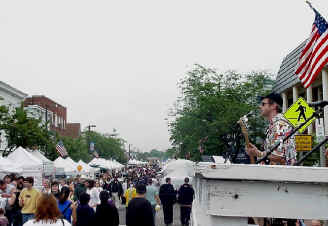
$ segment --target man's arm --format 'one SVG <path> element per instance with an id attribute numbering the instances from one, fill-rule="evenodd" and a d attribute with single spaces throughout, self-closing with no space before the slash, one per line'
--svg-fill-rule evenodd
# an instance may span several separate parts
<path id="1" fill-rule="evenodd" d="M 257 147 L 251 143 L 249 143 L 248 147 L 246 149 L 246 153 L 250 156 L 254 156 L 258 158 L 260 158 L 264 157 L 267 153 L 267 151 L 262 151 L 264 152 L 259 151 Z M 285 158 L 282 156 L 277 155 L 272 152 L 268 157 L 269 160 L 275 163 L 279 163 L 282 164 L 282 165 L 286 163 Z"/>

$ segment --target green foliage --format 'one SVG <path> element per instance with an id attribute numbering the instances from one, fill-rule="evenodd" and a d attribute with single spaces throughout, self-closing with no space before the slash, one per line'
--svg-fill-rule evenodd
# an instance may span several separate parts
<path id="1" fill-rule="evenodd" d="M 92 157 L 88 150 L 89 141 L 93 141 L 95 143 L 95 147 L 101 157 L 108 159 L 111 158 L 115 159 L 122 163 L 127 162 L 124 152 L 124 140 L 116 136 L 106 135 L 95 132 L 84 132 L 79 138 L 75 139 L 68 137 L 61 137 L 56 133 L 48 130 L 46 126 L 42 124 L 41 120 L 29 117 L 27 117 L 26 111 L 22 108 L 17 108 L 12 112 L 9 111 L 8 107 L 4 106 L 0 106 L 0 131 L 4 132 L 7 142 L 7 148 L 2 152 L 5 157 L 18 147 L 20 146 L 29 149 L 39 148 L 45 155 L 45 156 L 51 160 L 55 160 L 58 156 L 58 154 L 55 147 L 58 141 L 62 140 L 69 155 L 73 160 L 78 161 L 81 159 L 86 162 L 90 161 Z"/>
<path id="2" fill-rule="evenodd" d="M 206 68 L 200 65 L 196 65 L 179 83 L 179 87 L 181 92 L 181 96 L 177 101 L 174 109 L 170 116 L 174 117 L 169 123 L 169 128 L 171 135 L 170 140 L 178 152 L 178 157 L 185 157 L 189 151 L 193 160 L 200 160 L 200 155 L 198 148 L 201 139 L 208 137 L 207 141 L 204 144 L 206 155 L 217 155 L 221 154 L 227 150 L 223 137 L 232 136 L 236 136 L 236 123 L 240 117 L 244 115 L 250 111 L 258 108 L 258 104 L 257 97 L 267 92 L 265 89 L 265 82 L 272 81 L 270 74 L 263 72 L 253 72 L 246 74 L 239 74 L 233 71 L 229 71 L 221 74 L 214 69 L 210 68 Z M 263 136 L 263 131 L 252 130 L 254 137 Z M 263 129 L 263 121 L 259 120 L 253 120 L 252 124 L 260 124 Z M 258 128 L 258 126 L 251 128 Z"/>
<path id="3" fill-rule="evenodd" d="M 87 144 L 91 141 L 95 143 L 95 149 L 98 153 L 100 157 L 108 159 L 112 158 L 122 163 L 126 163 L 127 159 L 124 153 L 124 145 L 125 141 L 122 139 L 115 136 L 108 135 L 106 134 L 102 134 L 92 131 L 91 132 L 87 131 L 82 135 Z"/>
<path id="4" fill-rule="evenodd" d="M 6 156 L 15 149 L 20 146 L 24 148 L 28 148 L 31 149 L 35 147 L 43 147 L 49 144 L 50 135 L 45 127 L 41 125 L 41 121 L 37 119 L 27 117 L 27 114 L 22 107 L 16 108 L 13 112 L 9 112 L 8 108 L 4 106 L 0 106 L 0 130 L 4 131 L 7 142 L 7 148 L 3 151 L 3 155 Z"/>

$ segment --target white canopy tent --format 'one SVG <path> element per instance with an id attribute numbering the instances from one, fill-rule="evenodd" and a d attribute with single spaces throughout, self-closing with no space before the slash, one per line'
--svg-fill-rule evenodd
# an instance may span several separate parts
<path id="1" fill-rule="evenodd" d="M 39 159 L 43 162 L 43 170 L 45 175 L 47 176 L 54 175 L 55 173 L 55 167 L 53 162 L 45 157 L 39 150 L 32 150 L 28 153 L 30 153 L 35 157 Z"/>
<path id="2" fill-rule="evenodd" d="M 87 175 L 89 177 L 94 178 L 96 172 L 100 171 L 100 169 L 99 168 L 95 168 L 88 165 L 88 164 L 81 160 L 79 160 L 78 165 L 81 165 L 82 166 L 82 170 L 78 173 L 85 175 Z"/>
<path id="3" fill-rule="evenodd" d="M 5 174 L 12 173 L 17 173 L 19 174 L 23 172 L 23 168 L 19 166 L 12 161 L 6 158 L 0 157 L 0 171 L 1 179 Z"/>
<path id="4" fill-rule="evenodd" d="M 119 163 L 115 160 L 107 160 L 103 158 L 94 158 L 89 164 L 89 166 L 96 167 L 100 167 L 106 169 L 111 169 L 109 170 L 122 168 L 125 166 Z"/>
<path id="5" fill-rule="evenodd" d="M 140 161 L 135 159 L 131 159 L 128 161 L 128 165 L 144 165 L 148 163 L 146 162 Z"/>
<path id="6" fill-rule="evenodd" d="M 67 158 L 65 159 L 58 157 L 54 162 L 55 167 L 58 168 L 64 168 L 64 171 L 66 175 L 73 176 L 77 175 L 78 171 L 77 172 L 77 167 L 76 163 L 72 160 Z"/>
<path id="7" fill-rule="evenodd" d="M 34 179 L 34 186 L 37 188 L 41 188 L 42 186 L 43 164 L 42 160 L 39 159 L 34 156 L 29 152 L 23 148 L 19 147 L 7 157 L 7 158 L 15 163 L 15 165 L 19 166 L 23 169 L 22 174 L 25 177 L 32 176 Z"/>
<path id="8" fill-rule="evenodd" d="M 10 160 L 16 162 L 14 163 L 24 168 L 29 168 L 36 169 L 42 168 L 43 162 L 38 158 L 34 156 L 23 148 L 21 147 L 19 147 L 7 157 Z"/>

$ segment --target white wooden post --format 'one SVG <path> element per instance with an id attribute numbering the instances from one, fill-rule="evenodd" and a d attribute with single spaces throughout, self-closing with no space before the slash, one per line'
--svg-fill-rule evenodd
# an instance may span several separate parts
<path id="1" fill-rule="evenodd" d="M 283 113 L 287 111 L 288 105 L 288 100 L 286 92 L 285 92 L 281 94 L 283 100 L 283 104 L 282 109 Z"/>
<path id="2" fill-rule="evenodd" d="M 313 96 L 312 87 L 312 83 L 306 90 L 307 96 L 306 94 L 307 102 L 309 103 L 313 101 Z M 308 134 L 312 135 L 311 134 L 313 133 L 313 124 L 312 124 L 310 125 L 309 125 L 307 129 L 308 129 Z"/>
<path id="3" fill-rule="evenodd" d="M 299 96 L 298 92 L 298 88 L 295 86 L 293 88 L 293 102 L 294 104 L 297 100 Z"/>
<path id="4" fill-rule="evenodd" d="M 326 68 L 325 67 L 322 71 L 322 80 L 323 100 L 328 100 L 328 73 Z M 324 109 L 324 117 L 325 131 L 325 135 L 328 136 L 328 107 L 327 105 Z"/>
<path id="5" fill-rule="evenodd" d="M 228 225 L 232 226 L 247 225 L 247 221 L 248 217 L 258 217 L 298 219 L 309 219 L 328 220 L 327 208 L 328 198 L 328 169 L 320 167 L 282 166 L 251 165 L 235 164 L 228 165 L 222 164 L 216 164 L 214 169 L 208 165 L 198 165 L 194 182 L 196 193 L 196 197 L 192 212 L 193 216 L 193 226 L 201 226 Z"/>

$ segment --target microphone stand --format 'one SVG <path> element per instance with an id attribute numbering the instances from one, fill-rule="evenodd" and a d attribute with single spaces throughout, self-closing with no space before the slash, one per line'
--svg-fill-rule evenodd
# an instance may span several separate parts
<path id="1" fill-rule="evenodd" d="M 275 149 L 279 147 L 279 145 L 283 143 L 293 135 L 299 130 L 306 124 L 311 120 L 316 117 L 317 118 L 319 118 L 322 113 L 323 109 L 323 108 L 319 107 L 319 109 L 312 114 L 310 118 L 309 118 L 304 122 L 302 123 L 297 127 L 292 130 L 291 133 L 280 142 L 276 143 L 266 154 L 266 155 L 256 161 L 256 165 L 257 164 L 267 159 L 272 153 Z M 313 151 L 312 150 L 308 153 L 302 159 L 302 163 L 305 159 L 303 159 L 306 156 L 310 156 L 308 155 L 311 151 L 311 155 Z M 324 141 L 318 148 L 324 144 L 327 140 L 327 137 Z M 318 147 L 314 147 L 316 148 Z M 318 149 L 314 149 L 316 150 Z"/>

